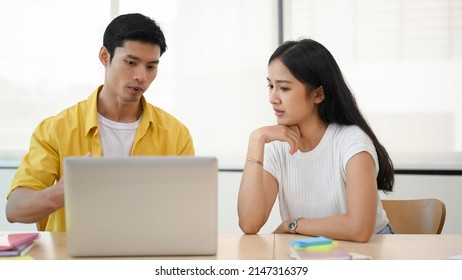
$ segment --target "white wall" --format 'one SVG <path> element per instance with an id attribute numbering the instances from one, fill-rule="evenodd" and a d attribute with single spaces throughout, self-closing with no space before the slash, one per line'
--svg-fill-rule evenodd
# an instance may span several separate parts
<path id="1" fill-rule="evenodd" d="M 404 199 L 434 197 L 440 199 L 445 202 L 447 214 L 445 225 L 442 234 L 462 234 L 462 218 L 459 213 L 462 213 L 462 205 L 459 200 L 462 196 L 462 176 L 435 176 L 413 175 L 396 175 L 396 181 L 395 192 L 389 195 L 383 195 L 382 198 Z M 241 172 L 220 172 L 219 175 L 218 203 L 219 207 L 218 220 L 219 233 L 242 233 L 238 227 L 237 208 L 237 197 L 241 176 Z M 5 196 L 11 182 L 11 178 L 14 174 L 15 170 L 11 170 L 0 169 L 0 231 L 12 231 L 35 230 L 35 224 L 12 224 L 7 222 L 4 214 L 5 204 L 6 203 Z M 266 225 L 262 229 L 259 233 L 270 233 L 280 224 L 280 219 L 278 205 L 276 200 L 275 206 Z"/>
<path id="2" fill-rule="evenodd" d="M 446 219 L 442 234 L 462 234 L 462 205 L 460 201 L 462 197 L 462 176 L 411 175 L 396 175 L 395 180 L 395 191 L 389 194 L 381 194 L 382 199 L 413 199 L 434 197 L 442 200 L 446 206 Z M 237 195 L 241 176 L 241 172 L 221 172 L 219 176 L 219 232 L 240 232 L 237 222 L 236 206 L 237 204 Z M 261 233 L 270 233 L 280 222 L 280 218 L 276 200 L 275 207 L 265 227 L 261 231 Z"/>

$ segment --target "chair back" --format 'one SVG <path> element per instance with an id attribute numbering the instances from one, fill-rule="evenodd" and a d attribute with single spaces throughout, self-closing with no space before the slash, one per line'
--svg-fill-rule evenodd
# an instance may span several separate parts
<path id="1" fill-rule="evenodd" d="M 440 200 L 433 198 L 428 198 L 426 199 L 402 200 L 382 200 L 382 205 L 386 212 L 391 225 L 397 234 L 441 234 L 444 225 L 446 214 L 445 204 Z"/>

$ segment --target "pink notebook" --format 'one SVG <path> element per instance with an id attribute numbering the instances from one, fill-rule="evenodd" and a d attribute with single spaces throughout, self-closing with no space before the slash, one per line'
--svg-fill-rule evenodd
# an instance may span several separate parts
<path id="1" fill-rule="evenodd" d="M 31 243 L 36 239 L 39 237 L 39 233 L 11 233 L 9 234 L 0 234 L 0 251 L 5 251 L 14 250 L 23 247 L 23 246 Z"/>

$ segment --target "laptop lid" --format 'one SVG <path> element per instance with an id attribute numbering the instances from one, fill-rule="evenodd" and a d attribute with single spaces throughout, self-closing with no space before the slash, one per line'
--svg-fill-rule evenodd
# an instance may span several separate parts
<path id="1" fill-rule="evenodd" d="M 212 157 L 174 156 L 140 156 L 138 157 L 67 157 L 64 161 L 64 186 L 68 252 L 70 256 L 135 256 L 186 255 L 215 255 L 217 248 L 217 159 Z"/>

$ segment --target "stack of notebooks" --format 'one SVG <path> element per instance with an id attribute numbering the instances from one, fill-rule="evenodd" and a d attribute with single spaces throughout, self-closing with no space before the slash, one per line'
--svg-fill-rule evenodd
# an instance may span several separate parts
<path id="1" fill-rule="evenodd" d="M 338 242 L 326 237 L 315 237 L 296 239 L 291 240 L 290 247 L 290 254 L 292 258 L 302 260 L 321 260 L 334 259 L 339 260 L 362 259 L 370 259 L 370 257 L 354 253 L 351 253 L 344 249 Z"/>
<path id="2" fill-rule="evenodd" d="M 33 246 L 35 240 L 39 237 L 39 233 L 10 233 L 8 234 L 0 234 L 0 257 L 8 257 L 21 256 L 27 253 L 29 249 Z"/>

